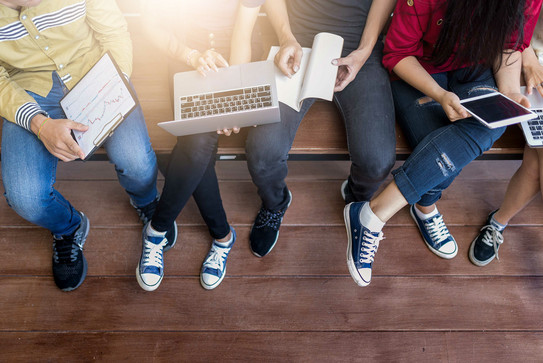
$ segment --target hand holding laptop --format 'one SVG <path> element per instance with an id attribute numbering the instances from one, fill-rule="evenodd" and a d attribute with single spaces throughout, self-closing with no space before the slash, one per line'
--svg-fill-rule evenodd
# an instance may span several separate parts
<path id="1" fill-rule="evenodd" d="M 187 50 L 187 64 L 197 70 L 201 75 L 205 77 L 207 72 L 213 70 L 218 73 L 218 67 L 229 67 L 228 63 L 221 54 L 211 49 L 204 51 L 206 52 L 201 53 L 195 49 Z"/>

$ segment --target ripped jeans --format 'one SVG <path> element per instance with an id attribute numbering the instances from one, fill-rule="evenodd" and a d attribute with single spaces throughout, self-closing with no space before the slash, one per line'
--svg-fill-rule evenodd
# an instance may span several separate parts
<path id="1" fill-rule="evenodd" d="M 410 144 L 414 150 L 402 166 L 392 172 L 397 186 L 410 205 L 417 203 L 423 206 L 430 206 L 439 200 L 443 191 L 451 184 L 462 168 L 489 149 L 504 132 L 506 128 L 489 129 L 475 119 L 471 118 L 450 122 L 440 104 L 401 80 L 392 82 L 392 89 L 397 115 L 397 120 Z M 435 81 L 443 88 L 455 93 L 461 99 L 493 92 L 496 88 L 495 80 L 490 70 L 465 82 L 466 68 L 454 71 L 432 74 Z"/>

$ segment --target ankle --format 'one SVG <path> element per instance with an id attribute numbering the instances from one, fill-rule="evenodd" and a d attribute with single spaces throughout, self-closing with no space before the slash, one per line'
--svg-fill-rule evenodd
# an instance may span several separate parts
<path id="1" fill-rule="evenodd" d="M 425 220 L 431 218 L 435 216 L 439 213 L 437 208 L 435 204 L 434 204 L 430 206 L 421 206 L 417 204 L 415 204 L 414 208 L 415 212 L 420 219 Z"/>
<path id="2" fill-rule="evenodd" d="M 361 224 L 367 228 L 372 232 L 376 233 L 381 231 L 385 224 L 374 212 L 371 207 L 369 203 L 365 203 L 360 211 L 360 215 L 359 216 Z"/>

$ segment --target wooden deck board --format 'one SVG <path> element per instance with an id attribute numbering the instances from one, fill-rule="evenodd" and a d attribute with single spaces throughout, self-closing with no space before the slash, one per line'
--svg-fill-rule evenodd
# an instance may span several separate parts
<path id="1" fill-rule="evenodd" d="M 543 322 L 540 317 L 543 294 L 543 277 L 472 277 L 468 276 L 436 277 L 376 276 L 367 288 L 357 287 L 350 277 L 299 277 L 279 278 L 257 277 L 227 277 L 217 289 L 208 292 L 199 285 L 198 277 L 165 277 L 158 292 L 148 293 L 139 288 L 134 277 L 89 277 L 81 287 L 68 294 L 55 288 L 52 279 L 43 277 L 0 276 L 2 289 L 0 319 L 0 331 L 64 331 L 68 330 L 85 331 L 241 331 L 508 331 L 543 331 Z"/>
<path id="2" fill-rule="evenodd" d="M 510 227 L 505 233 L 505 243 L 500 248 L 501 260 L 484 268 L 476 267 L 469 262 L 467 254 L 471 241 L 478 232 L 478 227 L 450 227 L 459 245 L 459 255 L 451 260 L 441 259 L 429 251 L 423 242 L 415 226 L 385 228 L 386 239 L 381 243 L 374 266 L 374 276 L 543 276 L 543 247 L 538 243 L 534 243 L 539 237 L 542 227 Z M 306 227 L 284 226 L 277 244 L 269 255 L 261 259 L 254 257 L 249 248 L 249 227 L 237 227 L 238 239 L 228 261 L 228 277 L 279 277 L 349 276 L 345 260 L 346 234 L 344 227 Z M 109 276 L 132 277 L 141 253 L 141 227 L 112 228 L 92 228 L 85 246 L 85 255 L 89 265 L 88 276 Z M 51 235 L 39 228 L 5 228 L 0 231 L 0 248 L 3 252 L 0 256 L 0 275 L 51 276 Z M 166 275 L 170 277 L 198 277 L 203 259 L 207 254 L 211 240 L 206 228 L 201 226 L 181 226 L 179 238 L 175 247 L 165 255 Z M 21 236 L 26 236 L 19 246 L 25 250 L 25 270 L 21 269 L 20 248 L 10 249 L 12 242 Z"/>
<path id="3" fill-rule="evenodd" d="M 91 226 L 100 227 L 113 225 L 120 227 L 133 226 L 139 223 L 137 216 L 128 202 L 128 198 L 117 181 L 62 181 L 57 181 L 57 188 L 74 206 L 87 214 L 91 222 Z M 293 195 L 293 201 L 285 216 L 283 225 L 312 225 L 343 226 L 343 210 L 344 204 L 339 191 L 342 180 L 320 180 L 302 181 L 294 180 L 287 183 Z M 489 212 L 497 208 L 501 202 L 508 181 L 491 181 L 493 187 L 489 188 L 488 182 L 482 183 L 476 180 L 466 180 L 461 182 L 455 182 L 444 194 L 438 206 L 448 226 L 465 225 L 481 225 Z M 255 186 L 249 181 L 222 181 L 220 186 L 222 197 L 229 220 L 233 225 L 251 225 L 260 206 L 260 200 L 257 195 Z M 543 221 L 542 215 L 543 205 L 540 196 L 511 221 L 511 225 L 541 225 Z M 195 204 L 191 199 L 178 219 L 179 223 L 189 225 L 202 225 L 203 221 L 199 215 Z M 29 226 L 30 224 L 19 217 L 3 202 L 0 207 L 3 212 L 0 216 L 0 225 Z M 406 207 L 405 208 L 389 221 L 388 225 L 412 226 L 413 222 Z"/>
<path id="4" fill-rule="evenodd" d="M 259 332 L 255 333 L 237 332 L 134 332 L 90 333 L 68 332 L 49 333 L 33 332 L 24 334 L 16 333 L 0 333 L 0 344 L 5 361 L 33 361 L 39 356 L 51 361 L 81 361 L 102 360 L 114 362 L 126 361 L 128 357 L 138 357 L 139 362 L 157 361 L 172 362 L 207 362 L 217 360 L 217 352 L 220 352 L 221 361 L 236 362 L 252 361 L 303 362 L 341 362 L 352 361 L 375 362 L 436 362 L 440 361 L 461 362 L 493 362 L 518 361 L 521 357 L 528 362 L 537 362 L 543 355 L 543 333 L 511 332 L 506 333 L 480 332 L 321 332 L 312 333 L 302 332 Z"/>

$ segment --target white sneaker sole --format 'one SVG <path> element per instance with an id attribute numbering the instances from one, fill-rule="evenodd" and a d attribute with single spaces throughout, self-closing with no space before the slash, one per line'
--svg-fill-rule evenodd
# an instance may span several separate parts
<path id="1" fill-rule="evenodd" d="M 369 282 L 363 280 L 355 266 L 352 256 L 351 252 L 352 248 L 352 243 L 350 221 L 350 207 L 351 203 L 344 207 L 344 220 L 346 228 L 347 234 L 348 243 L 347 247 L 346 256 L 348 269 L 352 278 L 358 286 L 364 287 L 369 285 L 371 281 Z"/>
<path id="2" fill-rule="evenodd" d="M 475 265 L 481 267 L 483 267 L 487 265 L 495 259 L 496 255 L 494 253 L 493 257 L 485 261 L 480 261 L 475 258 L 474 254 L 475 238 L 471 243 L 468 256 L 471 262 Z"/>
<path id="3" fill-rule="evenodd" d="M 149 285 L 144 282 L 141 278 L 139 271 L 139 264 L 136 268 L 136 275 L 137 281 L 140 287 L 144 290 L 150 292 L 156 290 L 159 286 L 160 285 L 163 278 L 163 276 L 161 276 L 157 283 L 153 285 Z"/>
<path id="4" fill-rule="evenodd" d="M 220 285 L 226 275 L 226 266 L 222 276 L 221 277 L 217 282 L 212 285 L 209 285 L 204 282 L 202 277 L 202 273 L 200 273 L 200 282 L 202 287 L 207 290 L 211 290 L 215 288 Z"/>

